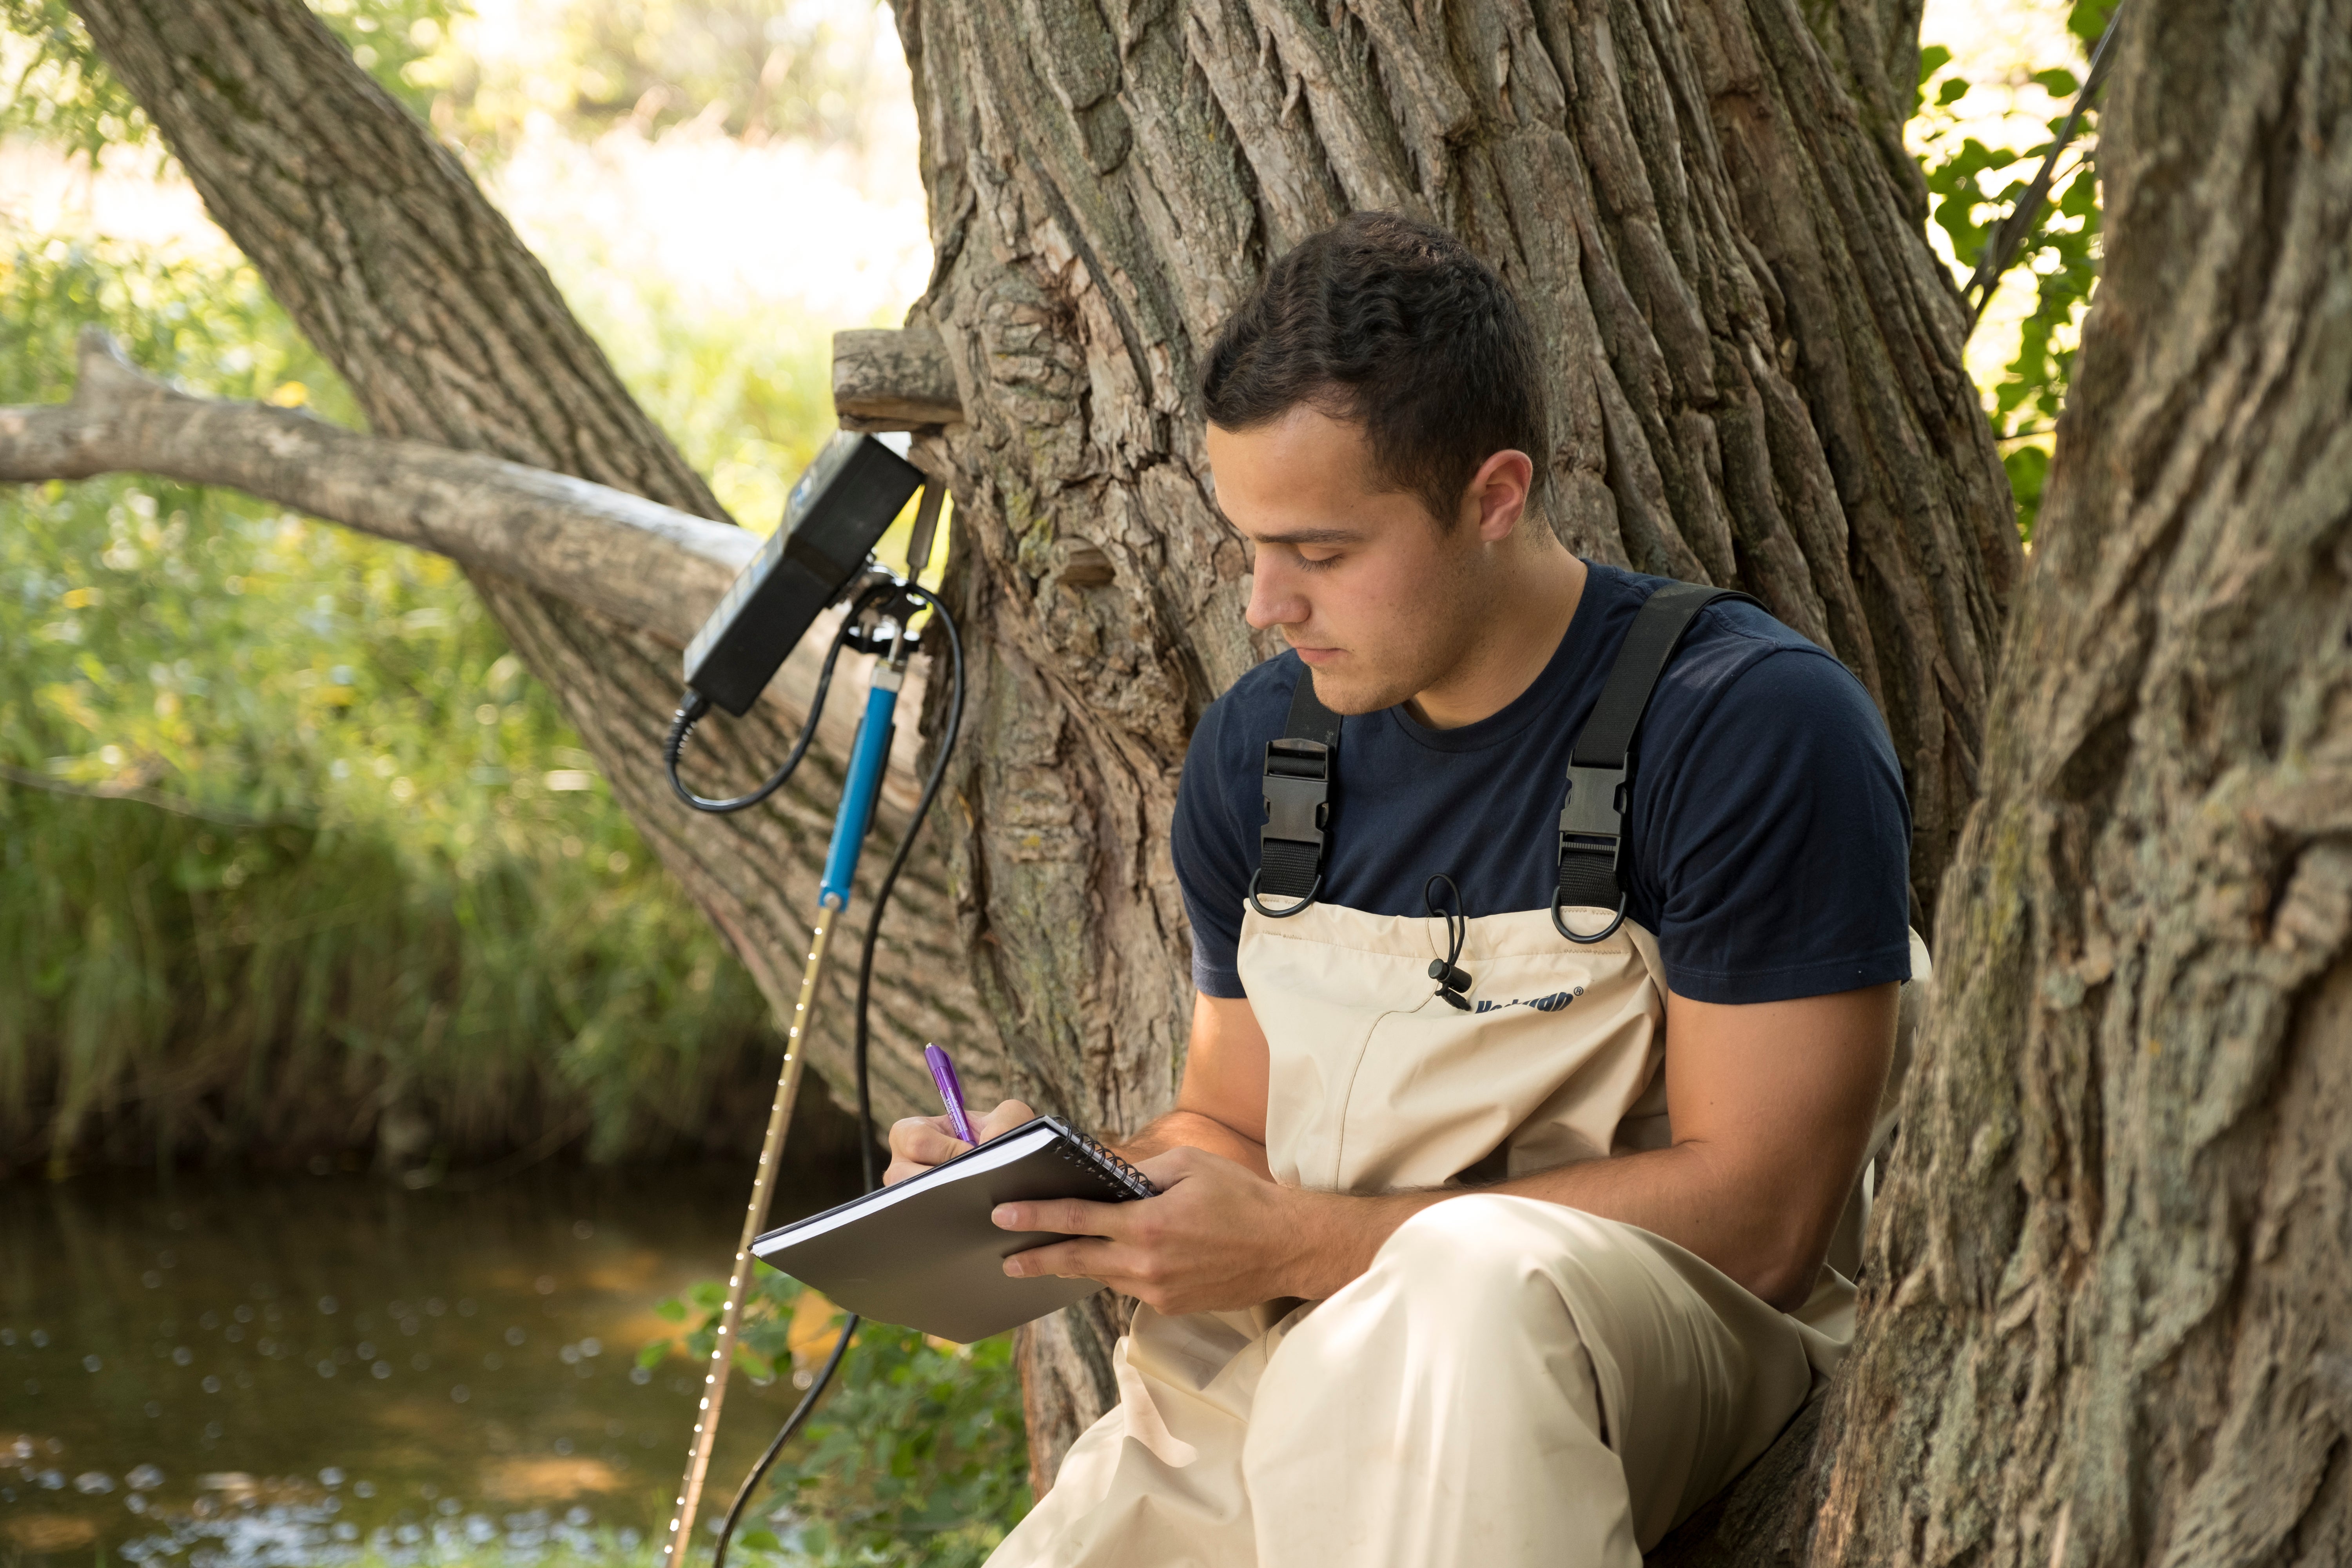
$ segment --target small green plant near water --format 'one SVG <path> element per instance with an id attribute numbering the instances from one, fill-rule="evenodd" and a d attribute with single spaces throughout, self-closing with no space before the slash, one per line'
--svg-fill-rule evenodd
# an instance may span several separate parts
<path id="1" fill-rule="evenodd" d="M 937 1568 L 976 1568 L 1031 1506 L 1026 1447 L 1010 1335 L 960 1347 L 891 1325 L 862 1323 L 830 1389 L 770 1473 L 767 1491 L 750 1510 L 730 1550 L 751 1562 L 769 1553 L 833 1568 L 919 1563 Z M 836 1344 L 844 1313 L 793 1279 L 761 1267 L 756 1273 L 733 1359 L 738 1373 L 763 1381 L 787 1373 L 804 1385 Z M 699 1367 L 709 1362 L 715 1342 L 724 1288 L 710 1280 L 656 1308 L 679 1331 L 643 1347 L 639 1364 L 651 1366 L 681 1352 Z M 717 1518 L 730 1498 L 707 1494 L 704 1508 Z"/>

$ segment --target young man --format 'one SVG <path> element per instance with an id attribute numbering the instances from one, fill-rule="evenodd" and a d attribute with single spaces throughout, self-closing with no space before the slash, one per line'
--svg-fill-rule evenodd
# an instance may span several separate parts
<path id="1" fill-rule="evenodd" d="M 1007 1205 L 997 1222 L 1075 1237 L 1007 1260 L 1007 1273 L 1094 1277 L 1143 1302 L 1115 1359 L 1122 1402 L 1073 1447 L 1052 1490 L 992 1560 L 1001 1565 L 1514 1568 L 1520 1564 L 1630 1564 L 1766 1447 L 1843 1349 L 1853 1289 L 1824 1260 L 1850 1209 L 1887 1077 L 1901 983 L 1914 972 L 1906 919 L 1907 808 L 1891 746 L 1867 694 L 1836 660 L 1747 603 L 1714 602 L 1692 621 L 1641 720 L 1623 819 L 1624 923 L 1599 942 L 1570 940 L 1554 921 L 1560 816 L 1571 750 L 1656 579 L 1574 558 L 1535 506 L 1547 427 L 1532 335 L 1501 280 L 1447 234 L 1378 213 L 1352 217 L 1286 255 L 1216 341 L 1204 377 L 1208 453 L 1223 512 L 1256 546 L 1249 621 L 1282 629 L 1292 650 L 1253 669 L 1202 716 L 1185 764 L 1172 847 L 1193 928 L 1196 1009 L 1178 1106 L 1126 1146 L 1163 1193 L 1133 1205 Z M 1305 680 L 1337 721 L 1321 863 L 1257 886 L 1272 741 L 1295 733 L 1293 694 Z M 961 1152 L 940 1119 L 893 1128 L 894 1179 Z M 1567 931 L 1597 933 L 1615 910 L 1567 909 Z M 1011 1102 L 985 1120 L 985 1137 L 1032 1114 Z"/>

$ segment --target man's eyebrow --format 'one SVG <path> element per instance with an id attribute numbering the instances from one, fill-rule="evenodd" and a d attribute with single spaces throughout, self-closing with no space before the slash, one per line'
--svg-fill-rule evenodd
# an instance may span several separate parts
<path id="1" fill-rule="evenodd" d="M 1324 527 L 1290 530 L 1245 535 L 1255 543 L 1290 546 L 1359 543 L 1367 536 L 1360 531 L 1341 527 Z"/>

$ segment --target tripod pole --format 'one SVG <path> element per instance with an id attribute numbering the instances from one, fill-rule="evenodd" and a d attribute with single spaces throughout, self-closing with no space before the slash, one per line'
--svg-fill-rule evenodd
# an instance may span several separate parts
<path id="1" fill-rule="evenodd" d="M 871 824 L 893 737 L 896 703 L 902 687 L 908 647 L 903 638 L 895 641 L 890 659 L 875 669 L 863 718 L 851 748 L 850 763 L 819 891 L 819 907 L 797 1004 L 788 1032 L 787 1050 L 728 1289 L 688 1462 L 665 1547 L 664 1568 L 684 1568 L 726 1393 L 732 1353 L 754 1262 L 750 1247 L 763 1230 L 794 1099 L 800 1083 L 807 1034 L 834 921 L 845 909 L 866 835 Z"/>
<path id="2" fill-rule="evenodd" d="M 744 1226 L 731 1269 L 714 1349 L 705 1381 L 693 1441 L 665 1548 L 665 1568 L 682 1568 L 699 1503 L 728 1385 L 732 1349 L 740 1331 L 743 1304 L 752 1269 L 751 1243 L 764 1230 L 777 1170 L 803 1070 L 803 1035 L 813 1008 L 835 919 L 843 900 L 828 897 L 821 903 L 813 932 L 783 1065 L 764 1137 Z"/>

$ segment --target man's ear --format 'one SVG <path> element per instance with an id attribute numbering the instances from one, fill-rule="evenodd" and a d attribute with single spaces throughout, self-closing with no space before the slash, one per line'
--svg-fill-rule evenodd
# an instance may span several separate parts
<path id="1" fill-rule="evenodd" d="M 1496 542 L 1511 534 L 1525 512 L 1530 494 L 1534 471 L 1532 460 L 1522 451 L 1508 448 L 1493 453 L 1475 471 L 1465 491 L 1464 516 L 1474 524 L 1482 542 Z"/>

